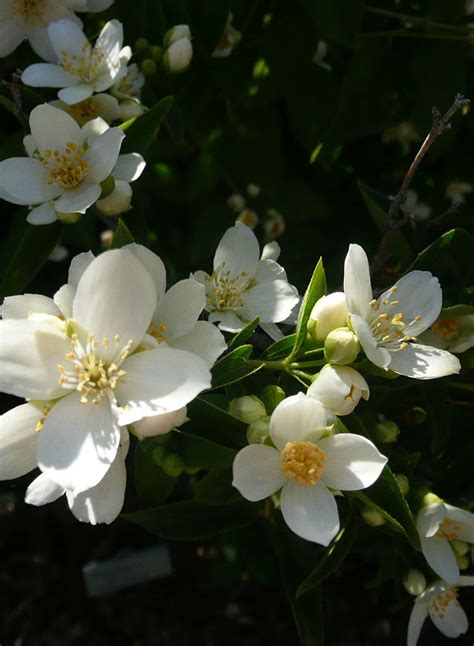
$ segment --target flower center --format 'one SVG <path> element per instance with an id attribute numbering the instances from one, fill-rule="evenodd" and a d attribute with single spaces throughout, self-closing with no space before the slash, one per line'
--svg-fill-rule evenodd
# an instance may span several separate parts
<path id="1" fill-rule="evenodd" d="M 321 449 L 311 442 L 288 442 L 285 446 L 280 455 L 280 465 L 283 472 L 288 479 L 294 480 L 300 484 L 307 485 L 315 485 L 319 480 L 324 470 L 325 462 L 325 454 Z"/>
<path id="2" fill-rule="evenodd" d="M 432 330 L 446 340 L 449 341 L 456 339 L 459 335 L 461 324 L 458 319 L 442 319 L 435 322 L 432 326 Z"/>
<path id="3" fill-rule="evenodd" d="M 230 276 L 230 270 L 224 271 L 224 262 L 221 267 L 216 269 L 213 273 L 211 277 L 206 277 L 206 280 L 211 283 L 212 287 L 207 296 L 207 307 L 208 311 L 218 311 L 235 310 L 244 306 L 245 301 L 241 296 L 255 285 L 255 280 L 250 277 L 248 273 L 244 271 L 233 277 Z"/>
<path id="4" fill-rule="evenodd" d="M 23 22 L 27 22 L 31 26 L 35 25 L 36 26 L 42 24 L 46 8 L 47 8 L 48 0 L 17 0 L 15 10 L 16 16 L 21 18 Z"/>
<path id="5" fill-rule="evenodd" d="M 71 105 L 64 104 L 61 109 L 62 109 L 72 116 L 79 125 L 82 126 L 89 121 L 99 116 L 97 109 L 97 103 L 91 97 L 78 103 Z"/>
<path id="6" fill-rule="evenodd" d="M 50 168 L 48 184 L 56 183 L 64 189 L 71 189 L 77 187 L 84 179 L 87 175 L 89 170 L 89 166 L 87 162 L 83 157 L 86 147 L 82 147 L 73 142 L 67 142 L 65 146 L 65 152 L 61 155 L 58 149 L 46 149 L 42 155 L 36 155 L 43 165 Z"/>
<path id="7" fill-rule="evenodd" d="M 416 315 L 412 321 L 406 321 L 404 312 L 397 312 L 396 307 L 400 302 L 395 299 L 391 300 L 391 297 L 398 291 L 398 286 L 394 286 L 389 291 L 389 297 L 382 300 L 375 299 L 370 302 L 372 313 L 370 325 L 372 333 L 378 344 L 393 350 L 404 349 L 409 346 L 410 342 L 416 341 L 416 337 L 407 334 L 407 329 L 412 322 L 417 322 L 421 320 L 421 315 Z"/>
<path id="8" fill-rule="evenodd" d="M 429 601 L 429 608 L 432 613 L 436 615 L 438 619 L 443 619 L 448 605 L 452 602 L 459 606 L 457 599 L 459 591 L 457 587 L 451 586 L 445 590 L 441 592 Z"/>
<path id="9" fill-rule="evenodd" d="M 71 339 L 71 351 L 65 355 L 68 366 L 58 365 L 57 367 L 60 373 L 58 383 L 65 389 L 78 391 L 82 395 L 80 403 L 88 403 L 97 404 L 110 390 L 114 390 L 120 380 L 127 372 L 119 367 L 129 354 L 133 341 L 129 341 L 123 346 L 118 335 L 114 337 L 116 352 L 110 362 L 105 362 L 97 353 L 98 344 L 95 340 L 93 335 L 88 335 L 86 344 L 84 348 L 78 338 L 77 334 L 72 334 Z M 108 348 L 110 344 L 109 338 L 103 338 L 102 343 L 103 348 Z"/>
<path id="10" fill-rule="evenodd" d="M 151 336 L 155 338 L 160 343 L 165 341 L 165 336 L 166 326 L 165 326 L 161 324 L 157 324 L 152 322 L 152 323 L 149 328 L 147 333 Z"/>
<path id="11" fill-rule="evenodd" d="M 444 518 L 437 531 L 436 536 L 447 539 L 449 541 L 455 540 L 458 538 L 460 527 L 449 517 Z"/>
<path id="12" fill-rule="evenodd" d="M 81 47 L 81 55 L 73 54 L 65 49 L 61 50 L 60 60 L 59 62 L 66 72 L 77 78 L 82 82 L 87 84 L 92 83 L 97 79 L 99 69 L 105 58 L 104 53 L 92 47 L 90 43 L 87 42 Z"/>

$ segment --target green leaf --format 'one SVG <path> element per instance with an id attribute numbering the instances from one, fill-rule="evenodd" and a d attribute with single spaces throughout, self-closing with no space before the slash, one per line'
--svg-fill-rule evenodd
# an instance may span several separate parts
<path id="1" fill-rule="evenodd" d="M 172 540 L 197 540 L 206 539 L 250 524 L 255 518 L 252 513 L 252 505 L 246 502 L 240 502 L 236 504 L 223 506 L 222 507 L 202 505 L 193 500 L 187 500 L 126 514 L 122 514 L 122 518 L 134 523 L 159 537 Z"/>
<path id="2" fill-rule="evenodd" d="M 212 471 L 204 476 L 195 486 L 194 490 L 195 500 L 200 504 L 215 506 L 232 504 L 236 502 L 240 499 L 240 495 L 236 488 L 232 486 L 232 469 Z"/>
<path id="3" fill-rule="evenodd" d="M 312 310 L 317 300 L 326 293 L 326 279 L 321 257 L 316 266 L 309 284 L 302 301 L 298 317 L 296 328 L 294 345 L 290 356 L 290 360 L 296 356 L 306 338 L 307 330 L 307 324 Z"/>
<path id="4" fill-rule="evenodd" d="M 250 336 L 254 333 L 260 322 L 260 319 L 257 315 L 257 317 L 236 334 L 230 342 L 229 345 L 229 349 L 237 348 L 238 347 L 245 343 Z"/>
<path id="5" fill-rule="evenodd" d="M 128 228 L 125 224 L 122 219 L 119 219 L 117 227 L 114 233 L 111 245 L 111 249 L 116 249 L 121 248 L 125 246 L 134 242 L 134 239 Z"/>
<path id="6" fill-rule="evenodd" d="M 140 116 L 126 122 L 120 126 L 126 132 L 126 137 L 123 144 L 121 153 L 129 153 L 136 152 L 144 155 L 148 150 L 159 130 L 162 121 L 171 107 L 173 102 L 173 97 L 169 96 L 162 99 L 151 108 Z"/>
<path id="7" fill-rule="evenodd" d="M 388 199 L 383 196 L 362 181 L 358 181 L 357 185 L 372 218 L 376 226 L 382 234 L 386 232 L 387 228 L 387 212 L 386 208 L 390 205 Z M 412 260 L 413 254 L 410 245 L 401 231 L 394 231 L 391 236 L 391 241 L 390 248 L 399 261 L 405 266 Z M 384 206 L 381 205 L 385 202 Z"/>
<path id="8" fill-rule="evenodd" d="M 239 449 L 246 445 L 246 435 L 247 425 L 237 418 L 231 415 L 226 411 L 204 397 L 198 397 L 187 406 L 187 413 L 190 420 L 183 428 L 187 433 L 201 437 L 217 444 L 231 448 Z"/>
<path id="9" fill-rule="evenodd" d="M 243 345 L 228 353 L 215 364 L 212 370 L 212 388 L 219 388 L 241 380 L 261 369 L 263 365 L 251 366 L 247 366 L 247 361 L 252 353 L 253 349 L 251 344 Z"/>
<path id="10" fill-rule="evenodd" d="M 271 360 L 278 360 L 287 357 L 290 353 L 295 344 L 296 338 L 296 334 L 292 334 L 278 341 L 277 341 L 268 347 L 262 355 L 260 359 Z"/>
<path id="11" fill-rule="evenodd" d="M 320 586 L 323 581 L 340 567 L 348 554 L 356 538 L 358 527 L 350 514 L 347 524 L 343 527 L 327 549 L 325 553 L 316 567 L 311 573 L 299 586 L 296 594 L 297 598 L 316 587 Z"/>
<path id="12" fill-rule="evenodd" d="M 15 251 L 0 281 L 0 298 L 23 291 L 46 262 L 49 256 L 60 239 L 63 227 L 61 223 L 57 222 L 51 225 L 43 226 L 34 226 L 27 224 L 19 244 L 17 234 L 11 244 Z"/>
<path id="13" fill-rule="evenodd" d="M 164 503 L 172 491 L 176 483 L 176 479 L 167 475 L 154 461 L 152 457 L 153 449 L 153 443 L 147 450 L 143 450 L 139 442 L 137 440 L 134 456 L 134 474 L 136 491 L 140 508 L 151 507 Z"/>
<path id="14" fill-rule="evenodd" d="M 231 466 L 236 454 L 235 450 L 221 445 L 207 439 L 178 430 L 174 430 L 174 435 L 178 453 L 184 460 L 187 466 L 198 467 L 204 469 L 224 469 Z"/>
<path id="15" fill-rule="evenodd" d="M 441 319 L 449 319 L 460 318 L 464 316 L 473 315 L 474 313 L 474 306 L 470 305 L 464 305 L 460 304 L 457 305 L 446 307 L 442 309 L 438 318 Z"/>

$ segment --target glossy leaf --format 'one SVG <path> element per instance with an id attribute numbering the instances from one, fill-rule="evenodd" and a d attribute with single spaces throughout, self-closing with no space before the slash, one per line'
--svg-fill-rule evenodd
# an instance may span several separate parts
<path id="1" fill-rule="evenodd" d="M 241 497 L 237 489 L 232 486 L 232 469 L 226 469 L 224 470 L 218 470 L 209 472 L 195 485 L 194 490 L 195 500 L 201 504 L 214 506 L 231 504 L 239 501 Z"/>
<path id="2" fill-rule="evenodd" d="M 302 301 L 298 317 L 296 328 L 294 344 L 291 354 L 291 358 L 295 357 L 300 349 L 306 338 L 307 330 L 307 325 L 312 309 L 319 298 L 326 294 L 326 279 L 322 259 L 320 259 L 317 264 L 309 284 Z"/>
<path id="3" fill-rule="evenodd" d="M 127 153 L 136 152 L 145 155 L 156 136 L 159 130 L 162 121 L 167 114 L 173 103 L 173 97 L 169 96 L 162 99 L 151 108 L 138 117 L 124 123 L 121 127 L 126 132 L 126 137 L 123 143 L 121 153 Z"/>
<path id="4" fill-rule="evenodd" d="M 236 452 L 235 450 L 221 445 L 217 443 L 204 438 L 181 431 L 175 430 L 174 433 L 178 452 L 188 466 L 197 467 L 204 469 L 223 469 L 231 466 L 233 462 Z"/>
<path id="5" fill-rule="evenodd" d="M 126 225 L 121 218 L 119 219 L 118 224 L 113 236 L 112 240 L 111 249 L 117 249 L 132 243 L 134 242 L 134 238 Z"/>
<path id="6" fill-rule="evenodd" d="M 239 381 L 256 372 L 262 368 L 262 365 L 252 366 L 248 366 L 247 361 L 253 352 L 253 345 L 243 345 L 228 353 L 215 364 L 212 370 L 212 388 L 219 388 Z"/>
<path id="7" fill-rule="evenodd" d="M 150 445 L 147 450 L 143 450 L 138 441 L 137 443 L 134 455 L 134 477 L 138 500 L 140 508 L 152 507 L 164 503 L 172 491 L 176 483 L 176 479 L 167 475 L 160 466 L 155 463 L 152 456 L 153 452 L 153 444 Z"/>

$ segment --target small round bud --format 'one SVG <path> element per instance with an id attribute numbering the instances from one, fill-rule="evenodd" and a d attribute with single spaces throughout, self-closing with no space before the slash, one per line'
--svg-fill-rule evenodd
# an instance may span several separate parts
<path id="1" fill-rule="evenodd" d="M 383 525 L 386 521 L 384 517 L 381 513 L 373 509 L 367 508 L 361 511 L 361 515 L 367 524 L 372 527 L 377 527 Z"/>
<path id="2" fill-rule="evenodd" d="M 249 196 L 255 198 L 259 196 L 261 191 L 260 187 L 257 185 L 253 183 L 249 183 L 246 188 L 247 192 Z"/>
<path id="3" fill-rule="evenodd" d="M 395 478 L 400 489 L 403 495 L 404 496 L 405 496 L 409 493 L 410 487 L 408 478 L 405 475 L 401 474 L 397 474 L 396 473 Z"/>
<path id="4" fill-rule="evenodd" d="M 99 199 L 95 204 L 95 205 L 100 212 L 105 215 L 114 217 L 130 210 L 131 201 L 133 193 L 132 189 L 128 183 L 120 180 L 115 181 L 115 188 L 107 197 Z"/>
<path id="5" fill-rule="evenodd" d="M 107 229 L 101 232 L 100 237 L 101 247 L 104 249 L 109 249 L 111 246 L 113 241 L 114 231 L 110 229 Z"/>
<path id="6" fill-rule="evenodd" d="M 141 70 L 145 76 L 154 76 L 157 72 L 157 64 L 154 59 L 148 58 L 144 60 L 143 61 L 141 65 Z"/>
<path id="7" fill-rule="evenodd" d="M 53 250 L 49 255 L 48 260 L 54 262 L 61 262 L 67 258 L 69 254 L 69 252 L 67 248 L 61 245 L 56 245 Z"/>
<path id="8" fill-rule="evenodd" d="M 134 47 L 135 51 L 139 52 L 144 50 L 149 47 L 149 42 L 146 38 L 142 37 L 136 40 Z"/>
<path id="9" fill-rule="evenodd" d="M 246 208 L 241 211 L 237 219 L 237 221 L 247 226 L 252 229 L 256 227 L 258 223 L 258 215 L 255 211 L 251 209 Z"/>
<path id="10" fill-rule="evenodd" d="M 152 454 L 152 458 L 155 463 L 159 466 L 161 466 L 162 465 L 164 460 L 168 454 L 169 453 L 167 448 L 168 447 L 161 445 L 154 447 Z"/>
<path id="11" fill-rule="evenodd" d="M 308 394 L 320 401 L 327 410 L 339 416 L 347 415 L 353 412 L 361 398 L 368 400 L 370 393 L 368 384 L 362 375 L 354 369 L 348 366 L 339 366 L 326 364 L 317 376 L 308 390 Z"/>
<path id="12" fill-rule="evenodd" d="M 183 39 L 191 39 L 191 32 L 189 26 L 186 24 L 182 24 L 180 25 L 176 25 L 166 32 L 163 43 L 165 48 L 167 48 L 172 44 L 177 41 Z"/>
<path id="13" fill-rule="evenodd" d="M 456 556 L 457 563 L 460 570 L 464 570 L 468 568 L 470 564 L 470 560 L 468 555 L 464 555 L 462 556 Z"/>
<path id="14" fill-rule="evenodd" d="M 420 425 L 424 424 L 427 418 L 427 413 L 425 409 L 420 406 L 413 406 L 408 410 L 406 415 L 408 423 L 414 425 Z"/>
<path id="15" fill-rule="evenodd" d="M 414 569 L 410 569 L 407 573 L 402 582 L 404 586 L 408 593 L 414 596 L 418 596 L 423 593 L 426 588 L 426 579 L 422 572 L 418 570 Z"/>
<path id="16" fill-rule="evenodd" d="M 374 430 L 374 436 L 379 442 L 388 444 L 396 442 L 400 431 L 399 427 L 394 421 L 385 419 L 380 421 L 376 423 Z"/>
<path id="17" fill-rule="evenodd" d="M 163 57 L 163 48 L 159 46 L 152 46 L 150 49 L 150 53 L 152 58 L 158 62 L 162 62 L 161 61 Z"/>
<path id="18" fill-rule="evenodd" d="M 268 414 L 271 415 L 278 404 L 285 399 L 286 395 L 285 391 L 281 387 L 277 385 L 267 385 L 261 393 L 260 397 L 265 407 Z"/>
<path id="19" fill-rule="evenodd" d="M 122 122 L 125 122 L 140 116 L 145 112 L 145 108 L 139 101 L 132 99 L 128 99 L 121 102 L 119 106 L 120 112 L 120 118 Z"/>
<path id="20" fill-rule="evenodd" d="M 324 353 L 328 362 L 339 365 L 344 365 L 353 363 L 356 359 L 360 351 L 360 345 L 357 336 L 347 327 L 333 329 L 326 337 L 324 348 Z"/>
<path id="21" fill-rule="evenodd" d="M 161 465 L 166 474 L 172 477 L 178 477 L 184 471 L 186 466 L 182 458 L 178 455 L 173 453 L 169 453 L 163 460 Z M 153 450 L 156 451 L 156 449 Z"/>
<path id="22" fill-rule="evenodd" d="M 227 201 L 227 206 L 235 212 L 238 213 L 244 209 L 246 205 L 245 198 L 241 194 L 235 193 L 230 195 Z"/>
<path id="23" fill-rule="evenodd" d="M 99 199 L 101 200 L 107 197 L 114 191 L 115 187 L 115 181 L 112 175 L 109 175 L 106 179 L 102 181 L 100 185 L 102 191 Z"/>
<path id="24" fill-rule="evenodd" d="M 319 342 L 324 341 L 329 333 L 335 329 L 345 327 L 348 313 L 344 293 L 340 292 L 334 292 L 334 293 L 321 297 L 314 306 L 310 315 L 310 321 L 314 321 L 315 325 L 311 326 L 310 333 L 314 341 Z"/>
<path id="25" fill-rule="evenodd" d="M 241 420 L 247 424 L 250 424 L 257 419 L 267 415 L 265 407 L 261 400 L 252 394 L 251 396 L 245 396 L 233 399 L 230 403 L 228 408 L 228 412 L 235 417 Z"/>
<path id="26" fill-rule="evenodd" d="M 269 415 L 264 417 L 261 417 L 253 421 L 249 426 L 247 430 L 247 440 L 249 444 L 261 444 L 265 442 L 269 436 L 270 419 Z"/>
<path id="27" fill-rule="evenodd" d="M 167 49 L 163 58 L 163 65 L 166 71 L 172 74 L 181 73 L 187 70 L 191 61 L 193 54 L 193 49 L 191 41 L 187 38 L 183 38 L 172 43 L 168 49 Z"/>
<path id="28" fill-rule="evenodd" d="M 75 224 L 81 218 L 81 214 L 76 212 L 72 213 L 68 213 L 56 212 L 57 219 L 66 224 Z"/>
<path id="29" fill-rule="evenodd" d="M 450 542 L 451 546 L 457 557 L 462 557 L 468 554 L 470 548 L 469 544 L 468 544 L 463 541 L 458 540 L 454 540 Z"/>
<path id="30" fill-rule="evenodd" d="M 441 498 L 432 492 L 429 492 L 429 491 L 424 493 L 421 502 L 421 507 L 428 507 L 428 506 L 436 504 L 436 505 L 441 504 L 444 502 Z"/>

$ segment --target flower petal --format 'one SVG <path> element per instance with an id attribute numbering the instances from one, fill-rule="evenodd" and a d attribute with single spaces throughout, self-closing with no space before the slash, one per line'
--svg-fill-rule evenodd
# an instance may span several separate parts
<path id="1" fill-rule="evenodd" d="M 73 317 L 86 332 L 92 334 L 99 343 L 106 337 L 111 342 L 108 348 L 102 347 L 100 351 L 102 357 L 111 359 L 117 351 L 113 341 L 118 335 L 119 339 L 118 344 L 125 344 L 131 341 L 130 352 L 141 342 L 149 326 L 156 301 L 156 291 L 151 278 L 143 265 L 131 252 L 124 249 L 118 249 L 105 252 L 94 260 L 85 271 L 79 281 L 73 304 Z"/>
<path id="2" fill-rule="evenodd" d="M 171 431 L 172 429 L 180 426 L 189 420 L 187 416 L 187 408 L 183 407 L 174 411 L 141 419 L 133 424 L 133 428 L 136 434 L 141 437 L 152 437 L 165 434 Z"/>
<path id="3" fill-rule="evenodd" d="M 97 404 L 81 403 L 81 394 L 73 392 L 57 402 L 46 418 L 39 436 L 38 447 L 38 463 L 41 470 L 54 482 L 75 494 L 89 489 L 97 484 L 105 476 L 116 456 L 120 439 L 120 430 L 112 414 L 111 406 L 107 397 L 102 398 Z"/>
<path id="4" fill-rule="evenodd" d="M 33 294 L 25 294 L 16 296 L 6 297 L 3 302 L 1 309 L 1 313 L 3 320 L 10 319 L 27 319 L 31 314 L 40 313 L 49 314 L 53 316 L 60 316 L 60 311 L 52 299 L 43 295 Z"/>
<path id="5" fill-rule="evenodd" d="M 94 52 L 99 54 L 103 57 L 103 61 L 101 65 L 101 69 L 112 71 L 116 68 L 123 41 L 123 30 L 122 23 L 115 19 L 106 23 L 99 35 L 95 44 Z"/>
<path id="6" fill-rule="evenodd" d="M 84 182 L 75 188 L 65 190 L 59 198 L 54 204 L 56 211 L 60 213 L 85 213 L 88 208 L 100 197 L 101 191 L 100 183 L 93 184 Z"/>
<path id="7" fill-rule="evenodd" d="M 112 173 L 115 180 L 123 181 L 129 183 L 134 181 L 140 177 L 145 168 L 146 163 L 143 157 L 138 153 L 130 153 L 121 155 L 120 155 L 114 168 Z"/>
<path id="8" fill-rule="evenodd" d="M 348 313 L 358 315 L 366 319 L 370 308 L 369 304 L 373 298 L 369 266 L 367 256 L 363 248 L 356 244 L 351 244 L 345 259 L 344 274 L 344 292 L 346 296 L 346 302 Z"/>
<path id="9" fill-rule="evenodd" d="M 50 322 L 18 319 L 0 321 L 0 391 L 20 397 L 37 400 L 48 400 L 62 396 L 65 392 L 58 382 L 60 374 L 56 365 L 63 363 L 65 354 L 70 351 L 70 345 L 61 329 Z"/>
<path id="10" fill-rule="evenodd" d="M 258 264 L 255 278 L 258 283 L 261 283 L 278 279 L 287 280 L 286 273 L 283 267 L 274 260 L 270 259 L 260 260 Z"/>
<path id="11" fill-rule="evenodd" d="M 93 140 L 84 156 L 89 166 L 87 181 L 90 181 L 99 183 L 105 180 L 112 172 L 118 158 L 123 139 L 125 138 L 125 134 L 120 128 L 110 128 L 100 136 Z"/>
<path id="12" fill-rule="evenodd" d="M 352 326 L 367 357 L 373 364 L 383 369 L 387 369 L 393 357 L 387 349 L 378 346 L 376 341 L 368 324 L 360 315 L 352 314 L 350 318 Z"/>
<path id="13" fill-rule="evenodd" d="M 172 347 L 191 352 L 203 359 L 208 367 L 212 367 L 219 356 L 224 352 L 227 347 L 224 337 L 217 327 L 206 321 L 197 321 L 189 334 L 180 337 L 172 341 Z"/>
<path id="14" fill-rule="evenodd" d="M 85 271 L 93 261 L 95 258 L 94 254 L 90 251 L 77 254 L 71 261 L 68 274 L 68 284 L 76 288 L 81 278 Z"/>
<path id="15" fill-rule="evenodd" d="M 28 486 L 25 496 L 25 503 L 35 506 L 40 506 L 54 502 L 65 493 L 65 489 L 48 478 L 46 474 L 42 473 Z"/>
<path id="16" fill-rule="evenodd" d="M 447 515 L 447 510 L 444 503 L 434 503 L 429 505 L 422 507 L 418 513 L 416 521 L 417 530 L 421 537 L 429 538 L 434 536 L 437 532 L 441 524 Z"/>
<path id="17" fill-rule="evenodd" d="M 63 52 L 67 52 L 71 59 L 74 55 L 79 59 L 84 56 L 84 52 L 90 47 L 89 43 L 80 26 L 69 20 L 59 20 L 52 23 L 48 26 L 48 32 L 49 38 L 58 60 L 62 60 L 63 56 Z"/>
<path id="18" fill-rule="evenodd" d="M 128 424 L 146 417 L 176 410 L 186 405 L 200 393 L 211 386 L 211 375 L 204 361 L 195 355 L 185 351 L 168 348 L 158 348 L 152 350 L 144 351 L 127 358 L 123 364 L 126 374 L 119 382 L 115 391 L 120 407 L 117 412 L 120 425 Z"/>
<path id="19" fill-rule="evenodd" d="M 164 295 L 159 305 L 155 322 L 165 327 L 165 336 L 167 341 L 188 334 L 194 327 L 206 303 L 205 289 L 202 285 L 193 279 L 185 279 L 178 282 L 169 289 Z"/>
<path id="20" fill-rule="evenodd" d="M 457 539 L 463 541 L 474 544 L 474 514 L 472 513 L 445 503 L 445 507 L 448 513 L 447 514 L 450 519 L 454 521 L 456 528 Z"/>
<path id="21" fill-rule="evenodd" d="M 41 87 L 64 88 L 75 84 L 77 81 L 59 65 L 47 63 L 41 63 L 37 64 L 32 64 L 23 71 L 21 79 L 24 84 L 33 87 Z"/>
<path id="22" fill-rule="evenodd" d="M 221 330 L 233 333 L 237 332 L 244 328 L 249 321 L 243 320 L 238 317 L 233 311 L 226 311 L 222 312 L 218 311 L 214 311 L 209 316 L 209 322 L 213 323 L 215 322 L 219 322 L 218 326 Z"/>
<path id="23" fill-rule="evenodd" d="M 20 477 L 28 473 L 37 467 L 37 444 L 38 434 L 36 430 L 36 426 L 43 414 L 41 410 L 29 404 L 23 404 L 12 409 L 0 416 L 0 480 L 6 480 Z"/>
<path id="24" fill-rule="evenodd" d="M 390 370 L 402 375 L 413 378 L 425 380 L 443 377 L 451 374 L 455 374 L 459 373 L 461 366 L 457 357 L 447 351 L 414 343 L 401 350 L 390 353 L 391 359 L 389 366 Z"/>
<path id="25" fill-rule="evenodd" d="M 25 30 L 18 25 L 13 19 L 3 18 L 0 21 L 0 57 L 5 57 L 12 53 L 22 42 L 25 37 Z"/>
<path id="26" fill-rule="evenodd" d="M 463 609 L 453 596 L 445 607 L 443 607 L 441 614 L 440 614 L 430 607 L 427 608 L 431 619 L 434 624 L 442 634 L 449 638 L 456 638 L 468 631 L 468 619 Z"/>
<path id="27" fill-rule="evenodd" d="M 72 142 L 80 145 L 83 139 L 80 127 L 74 119 L 67 113 L 48 104 L 41 104 L 32 110 L 29 121 L 32 135 L 40 152 L 43 153 L 47 149 L 53 150 L 57 149 L 60 155 L 64 154 L 66 142 Z"/>
<path id="28" fill-rule="evenodd" d="M 334 496 L 321 481 L 312 486 L 301 485 L 289 480 L 282 489 L 280 503 L 284 519 L 290 529 L 301 538 L 327 546 L 337 534 L 340 526 L 337 506 Z"/>
<path id="29" fill-rule="evenodd" d="M 349 414 L 354 410 L 362 396 L 366 401 L 369 397 L 369 387 L 363 376 L 356 370 L 348 366 L 336 366 L 326 365 L 313 382 L 307 391 L 307 395 L 316 399 L 322 403 L 325 407 L 337 415 L 341 416 Z"/>
<path id="30" fill-rule="evenodd" d="M 58 98 L 66 104 L 69 105 L 74 105 L 83 101 L 87 99 L 93 95 L 93 89 L 91 85 L 85 84 L 79 84 L 81 85 L 70 86 L 59 90 L 58 94 Z"/>
<path id="31" fill-rule="evenodd" d="M 3 189 L 8 194 L 3 197 L 8 200 L 11 195 L 13 203 L 32 205 L 42 203 L 58 197 L 63 190 L 58 184 L 48 184 L 49 172 L 37 159 L 23 158 L 10 158 L 0 163 L 0 189 Z"/>
<path id="32" fill-rule="evenodd" d="M 238 489 L 243 497 L 251 501 L 258 501 L 266 498 L 281 489 L 287 480 L 280 467 L 280 453 L 275 448 L 261 444 L 252 444 L 240 450 L 233 461 L 233 486 Z"/>
<path id="33" fill-rule="evenodd" d="M 159 302 L 165 292 L 166 286 L 166 270 L 163 262 L 160 257 L 145 247 L 135 243 L 127 245 L 124 248 L 134 254 L 137 259 L 142 263 L 152 279 L 155 286 L 157 297 L 157 302 Z"/>
<path id="34" fill-rule="evenodd" d="M 274 323 L 260 323 L 260 328 L 274 341 L 278 341 L 284 338 L 284 336 L 279 327 Z"/>
<path id="35" fill-rule="evenodd" d="M 345 491 L 356 491 L 368 487 L 377 480 L 387 462 L 387 458 L 379 452 L 373 443 L 364 437 L 349 433 L 341 433 L 320 440 L 317 445 L 324 451 L 326 460 L 322 477 L 323 482 L 330 488 Z"/>
<path id="36" fill-rule="evenodd" d="M 429 566 L 445 581 L 450 584 L 457 584 L 460 574 L 456 557 L 447 539 L 441 537 L 435 536 L 428 538 L 420 536 L 422 552 Z"/>
<path id="37" fill-rule="evenodd" d="M 297 289 L 284 280 L 279 279 L 262 283 L 258 283 L 242 296 L 244 300 L 244 309 L 243 316 L 247 319 L 252 320 L 258 315 L 262 322 L 281 322 L 287 318 L 298 301 Z"/>
<path id="38" fill-rule="evenodd" d="M 244 273 L 253 278 L 257 271 L 260 253 L 259 245 L 256 236 L 250 228 L 238 222 L 236 225 L 228 229 L 222 238 L 217 248 L 214 258 L 214 269 L 224 264 L 224 271 L 229 272 L 230 277 L 234 277 Z"/>
<path id="39" fill-rule="evenodd" d="M 57 220 L 57 213 L 51 202 L 44 202 L 43 204 L 30 210 L 26 219 L 30 224 L 35 225 L 45 225 L 53 223 Z"/>
<path id="40" fill-rule="evenodd" d="M 428 615 L 428 604 L 420 601 L 416 600 L 413 606 L 408 625 L 407 646 L 417 646 L 418 641 L 424 622 Z"/>
<path id="41" fill-rule="evenodd" d="M 323 432 L 327 423 L 327 418 L 325 410 L 322 404 L 318 401 L 299 393 L 297 395 L 291 396 L 282 401 L 275 409 L 271 417 L 270 424 L 270 435 L 273 442 L 278 449 L 282 450 L 288 442 L 296 442 L 305 441 L 311 434 L 311 441 L 316 441 L 319 431 Z"/>

